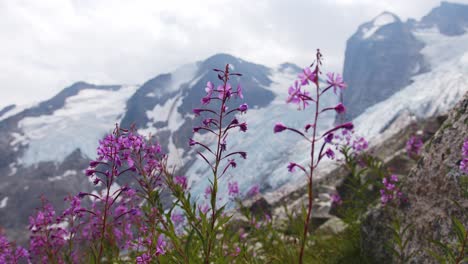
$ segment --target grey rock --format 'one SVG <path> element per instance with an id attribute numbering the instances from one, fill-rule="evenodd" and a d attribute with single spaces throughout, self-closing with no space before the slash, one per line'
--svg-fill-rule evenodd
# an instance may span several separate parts
<path id="1" fill-rule="evenodd" d="M 464 140 L 468 138 L 468 92 L 463 99 L 450 113 L 448 117 L 437 132 L 427 144 L 417 164 L 412 169 L 407 177 L 402 179 L 405 183 L 403 191 L 408 195 L 409 203 L 396 215 L 402 219 L 402 226 L 413 225 L 411 238 L 405 253 L 409 255 L 415 253 L 410 263 L 437 263 L 434 259 L 428 255 L 427 250 L 433 250 L 437 252 L 438 248 L 428 241 L 442 239 L 442 243 L 455 243 L 455 238 L 452 232 L 453 228 L 451 218 L 456 216 L 465 226 L 468 226 L 468 216 L 466 212 L 468 201 L 460 183 L 462 174 L 458 167 L 461 159 L 461 148 Z M 390 222 L 391 213 L 380 206 L 371 210 L 363 224 L 362 229 L 365 239 L 363 246 L 364 251 L 371 257 L 384 263 L 390 263 L 391 255 L 382 245 L 389 242 L 389 229 L 384 227 Z M 460 208 L 452 201 L 456 201 L 462 206 Z"/>
<path id="2" fill-rule="evenodd" d="M 346 49 L 343 77 L 348 86 L 344 91 L 343 96 L 343 101 L 347 108 L 346 119 L 350 120 L 356 117 L 369 107 L 388 98 L 395 93 L 410 83 L 410 77 L 415 74 L 425 71 L 424 61 L 420 51 L 423 47 L 423 43 L 417 40 L 407 25 L 394 15 L 389 13 L 385 13 L 379 16 L 394 16 L 394 22 L 380 27 L 373 35 L 367 38 L 364 37 L 364 32 L 373 26 L 373 21 L 361 25 L 355 34 L 348 39 Z M 420 68 L 418 72 L 413 72 L 416 67 Z"/>

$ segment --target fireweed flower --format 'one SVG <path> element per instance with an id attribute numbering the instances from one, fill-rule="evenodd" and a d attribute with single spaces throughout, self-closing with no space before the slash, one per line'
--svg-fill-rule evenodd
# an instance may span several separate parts
<path id="1" fill-rule="evenodd" d="M 419 155 L 421 151 L 424 144 L 422 140 L 419 136 L 411 136 L 409 140 L 407 141 L 406 145 L 406 149 L 408 156 L 412 157 L 417 156 Z"/>
<path id="2" fill-rule="evenodd" d="M 247 197 L 253 197 L 259 194 L 260 192 L 260 188 L 258 184 L 254 184 L 254 185 L 250 187 L 249 191 L 247 193 Z"/>
<path id="3" fill-rule="evenodd" d="M 301 87 L 299 83 L 299 81 L 295 81 L 294 86 L 290 86 L 288 90 L 289 97 L 288 97 L 286 102 L 289 103 L 299 104 L 301 101 L 300 94 L 301 96 Z"/>
<path id="4" fill-rule="evenodd" d="M 239 194 L 239 190 L 238 183 L 234 181 L 235 182 L 229 182 L 228 185 L 228 192 L 229 196 L 233 197 L 237 197 Z"/>
<path id="5" fill-rule="evenodd" d="M 68 231 L 57 225 L 59 222 L 55 211 L 51 204 L 47 202 L 43 197 L 42 200 L 42 208 L 39 209 L 35 215 L 29 217 L 29 229 L 31 233 L 30 240 L 30 246 L 29 251 L 34 257 L 34 259 L 40 262 L 47 262 L 52 261 L 51 257 L 57 257 L 59 261 L 65 261 L 59 256 L 51 256 L 52 253 L 61 251 L 61 249 L 65 246 L 68 235 Z"/>
<path id="6" fill-rule="evenodd" d="M 283 124 L 279 122 L 274 126 L 274 133 L 279 133 L 287 129 L 287 127 Z"/>
<path id="7" fill-rule="evenodd" d="M 345 89 L 347 86 L 344 82 L 342 76 L 339 74 L 331 73 L 327 73 L 327 80 L 326 82 L 333 88 L 335 95 L 336 93 L 337 88 L 343 90 L 341 89 Z"/>
<path id="8" fill-rule="evenodd" d="M 333 206 L 334 205 L 340 205 L 342 204 L 342 200 L 340 195 L 337 193 L 335 193 L 330 196 Z"/>
<path id="9" fill-rule="evenodd" d="M 171 219 L 174 223 L 174 225 L 179 226 L 184 223 L 185 219 L 183 214 L 182 213 L 174 212 L 173 211 L 171 218 Z"/>
<path id="10" fill-rule="evenodd" d="M 305 134 L 298 130 L 287 126 L 280 122 L 276 123 L 273 129 L 273 133 L 279 133 L 286 130 L 291 131 L 301 136 L 305 141 L 309 143 L 311 148 L 310 155 L 310 162 L 307 167 L 303 167 L 291 161 L 287 167 L 289 172 L 293 172 L 296 167 L 301 169 L 307 177 L 308 198 L 306 209 L 306 216 L 301 216 L 304 220 L 302 237 L 299 244 L 299 263 L 303 263 L 303 256 L 309 229 L 309 224 L 311 217 L 313 198 L 312 188 L 314 171 L 323 157 L 334 158 L 336 154 L 326 145 L 332 142 L 334 132 L 340 130 L 352 130 L 354 127 L 352 123 L 344 123 L 330 129 L 321 135 L 317 129 L 317 124 L 320 114 L 328 110 L 333 110 L 338 113 L 343 113 L 345 110 L 344 104 L 340 104 L 320 110 L 320 97 L 330 89 L 333 88 L 336 93 L 336 88 L 343 89 L 347 86 L 339 74 L 327 74 L 327 82 L 328 86 L 324 88 L 320 87 L 319 76 L 321 74 L 322 54 L 317 50 L 315 62 L 311 66 L 306 68 L 299 75 L 299 80 L 295 81 L 294 86 L 289 87 L 287 103 L 303 103 L 305 109 L 308 104 L 315 108 L 312 114 L 313 120 L 305 125 Z M 313 86 L 309 93 L 304 87 L 310 84 Z M 319 149 L 318 144 L 323 144 Z M 310 129 L 312 135 L 308 135 Z"/>
<path id="11" fill-rule="evenodd" d="M 465 174 L 468 174 L 468 139 L 465 139 L 465 140 L 462 147 L 462 160 L 459 167 L 461 171 Z"/>
<path id="12" fill-rule="evenodd" d="M 87 172 L 94 182 L 101 184 L 102 189 L 92 193 L 81 193 L 71 200 L 71 206 L 65 211 L 64 216 L 77 222 L 80 226 L 79 240 L 88 241 L 93 241 L 94 249 L 97 254 L 97 258 L 102 259 L 104 252 L 104 244 L 123 250 L 127 250 L 132 247 L 136 236 L 146 238 L 151 234 L 146 230 L 140 228 L 141 232 L 135 229 L 144 222 L 158 223 L 153 213 L 143 214 L 140 208 L 140 197 L 147 202 L 152 200 L 145 194 L 159 190 L 164 183 L 162 175 L 167 156 L 163 154 L 159 144 L 136 133 L 134 128 L 127 130 L 116 126 L 112 134 L 105 136 L 99 143 L 96 160 L 91 162 Z M 140 193 L 126 185 L 119 187 L 116 183 L 117 178 L 130 176 L 131 175 L 136 179 L 139 188 L 144 191 Z M 187 186 L 186 178 L 182 176 L 176 176 L 174 182 L 179 185 L 185 190 Z M 93 203 L 83 208 L 79 200 L 89 197 Z M 154 248 L 157 246 L 145 242 L 143 248 Z M 77 221 L 70 217 L 77 216 Z"/>
<path id="13" fill-rule="evenodd" d="M 210 180 L 210 186 L 205 191 L 205 197 L 211 202 L 202 207 L 198 204 L 199 212 L 203 214 L 211 214 L 205 218 L 209 223 L 207 224 L 208 228 L 207 247 L 204 253 L 205 262 L 211 262 L 210 257 L 216 236 L 217 231 L 216 224 L 217 218 L 223 215 L 223 206 L 217 206 L 218 196 L 218 180 L 225 175 L 227 171 L 237 166 L 235 159 L 236 156 L 246 159 L 247 155 L 244 151 L 235 151 L 229 152 L 227 141 L 230 134 L 235 132 L 231 130 L 238 128 L 240 132 L 246 132 L 248 127 L 246 122 L 241 122 L 236 115 L 246 113 L 249 107 L 245 103 L 237 107 L 231 109 L 228 105 L 234 99 L 244 99 L 243 89 L 239 84 L 234 91 L 230 82 L 232 76 L 241 76 L 241 74 L 230 72 L 230 67 L 228 63 L 223 70 L 219 69 L 214 69 L 218 74 L 218 79 L 223 82 L 215 89 L 213 84 L 209 82 L 206 89 L 207 94 L 202 99 L 202 104 L 206 106 L 205 108 L 196 108 L 196 113 L 206 112 L 209 121 L 202 122 L 203 124 L 193 129 L 194 134 L 202 131 L 213 135 L 216 140 L 216 145 L 212 147 L 201 142 L 197 142 L 192 139 L 189 141 L 189 145 L 203 148 L 203 152 L 195 151 L 209 167 L 213 176 Z M 228 188 L 229 196 L 233 197 L 239 195 L 239 190 L 236 182 L 228 182 Z M 212 108 L 207 108 L 212 101 L 216 101 Z"/>
<path id="14" fill-rule="evenodd" d="M 240 105 L 238 109 L 241 113 L 246 113 L 247 109 L 248 111 L 248 106 L 245 102 L 244 104 Z"/>
<path id="15" fill-rule="evenodd" d="M 244 98 L 241 85 L 239 84 L 238 83 L 237 90 L 237 96 L 242 99 Z"/>
<path id="16" fill-rule="evenodd" d="M 462 156 L 466 158 L 467 156 L 468 158 L 468 139 L 465 139 L 465 140 L 462 147 Z"/>
<path id="17" fill-rule="evenodd" d="M 338 104 L 338 105 L 334 107 L 334 109 L 336 112 L 336 113 L 340 114 L 345 112 L 346 110 L 345 106 L 341 103 Z"/>
<path id="18" fill-rule="evenodd" d="M 7 237 L 2 234 L 1 229 L 0 232 L 0 263 L 23 263 L 29 256 L 29 254 L 27 250 L 19 246 L 17 246 L 13 243 L 8 241 Z"/>
<path id="19" fill-rule="evenodd" d="M 329 159 L 333 159 L 335 158 L 335 154 L 332 149 L 328 148 L 325 153 L 326 155 Z"/>
<path id="20" fill-rule="evenodd" d="M 314 100 L 310 97 L 309 92 L 301 90 L 301 85 L 299 81 L 295 81 L 294 86 L 290 86 L 288 90 L 289 95 L 286 101 L 286 103 L 301 104 L 302 102 L 302 106 L 304 110 L 309 104 L 308 100 L 309 101 L 310 101 Z M 299 108 L 300 110 L 300 105 Z"/>
<path id="21" fill-rule="evenodd" d="M 399 180 L 397 175 L 390 175 L 392 176 L 383 178 L 382 183 L 383 183 L 383 187 L 380 191 L 381 197 L 381 202 L 383 206 L 384 206 L 394 201 L 398 204 L 400 204 L 406 202 L 406 199 L 401 190 L 399 186 L 400 185 Z"/>
<path id="22" fill-rule="evenodd" d="M 188 186 L 188 182 L 186 177 L 184 176 L 175 176 L 175 183 L 179 185 L 183 190 L 186 190 Z"/>
<path id="23" fill-rule="evenodd" d="M 307 67 L 303 69 L 303 72 L 298 75 L 298 76 L 300 80 L 302 85 L 307 85 L 309 84 L 309 80 L 310 82 L 314 82 L 316 81 L 317 73 L 312 71 L 311 70 L 309 67 Z"/>

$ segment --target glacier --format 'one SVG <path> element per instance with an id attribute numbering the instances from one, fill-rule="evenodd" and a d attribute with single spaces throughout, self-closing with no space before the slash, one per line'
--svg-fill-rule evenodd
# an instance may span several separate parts
<path id="1" fill-rule="evenodd" d="M 108 90 L 84 89 L 77 94 L 66 99 L 64 107 L 55 111 L 52 115 L 45 115 L 34 117 L 27 117 L 22 119 L 18 124 L 23 134 L 16 135 L 15 145 L 20 144 L 28 146 L 24 154 L 18 159 L 18 164 L 28 166 L 42 162 L 51 161 L 57 163 L 62 162 L 67 156 L 78 148 L 83 154 L 89 158 L 93 158 L 96 154 L 97 142 L 106 134 L 111 132 L 116 123 L 119 123 L 121 117 L 125 110 L 124 106 L 127 100 L 136 90 L 138 86 L 123 86 L 116 91 Z"/>

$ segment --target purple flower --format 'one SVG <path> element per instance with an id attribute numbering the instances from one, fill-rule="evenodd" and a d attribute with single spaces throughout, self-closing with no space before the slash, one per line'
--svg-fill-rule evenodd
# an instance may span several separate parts
<path id="1" fill-rule="evenodd" d="M 247 193 L 248 198 L 249 197 L 253 197 L 259 194 L 260 190 L 259 186 L 258 184 L 254 184 L 249 190 Z"/>
<path id="2" fill-rule="evenodd" d="M 288 94 L 289 94 L 288 98 L 286 102 L 289 103 L 293 103 L 298 104 L 301 102 L 301 98 L 299 96 L 301 93 L 300 87 L 301 89 L 301 87 L 298 81 L 295 81 L 294 86 L 290 86 L 288 90 Z"/>
<path id="3" fill-rule="evenodd" d="M 85 174 L 87 176 L 92 176 L 95 172 L 95 170 L 93 169 L 86 169 Z"/>
<path id="4" fill-rule="evenodd" d="M 349 122 L 342 124 L 341 127 L 347 130 L 351 130 L 354 129 L 354 126 L 352 122 Z"/>
<path id="5" fill-rule="evenodd" d="M 206 199 L 210 196 L 212 192 L 212 187 L 210 186 L 208 186 L 205 188 L 204 195 Z"/>
<path id="6" fill-rule="evenodd" d="M 316 77 L 314 71 L 313 73 L 309 67 L 307 67 L 303 69 L 303 72 L 298 75 L 298 76 L 300 80 L 302 85 L 306 85 L 309 84 L 309 80 L 310 81 L 314 82 Z"/>
<path id="7" fill-rule="evenodd" d="M 228 166 L 232 166 L 234 169 L 237 165 L 234 159 L 228 159 Z"/>
<path id="8" fill-rule="evenodd" d="M 341 103 L 340 103 L 334 107 L 335 111 L 339 114 L 344 113 L 346 110 L 345 106 Z"/>
<path id="9" fill-rule="evenodd" d="M 337 88 L 342 89 L 346 88 L 347 86 L 344 82 L 342 76 L 339 74 L 331 73 L 327 73 L 327 83 L 334 89 L 334 93 L 336 94 L 336 90 Z"/>
<path id="10" fill-rule="evenodd" d="M 13 243 L 9 242 L 6 236 L 3 235 L 1 231 L 0 232 L 0 263 L 26 263 L 26 259 L 29 257 L 29 253 L 23 248 L 18 246 L 18 247 Z M 25 262 L 23 262 L 19 260 L 23 260 Z"/>
<path id="11" fill-rule="evenodd" d="M 468 158 L 464 158 L 461 162 L 460 165 L 460 169 L 463 173 L 468 174 Z"/>
<path id="12" fill-rule="evenodd" d="M 333 133 L 329 133 L 325 138 L 326 139 L 324 139 L 326 143 L 331 143 L 334 137 L 334 134 Z"/>
<path id="13" fill-rule="evenodd" d="M 175 212 L 173 212 L 171 218 L 171 219 L 176 227 L 177 226 L 178 226 L 184 223 L 185 219 L 183 214 Z"/>
<path id="14" fill-rule="evenodd" d="M 325 153 L 328 158 L 333 159 L 334 159 L 335 155 L 335 153 L 329 148 L 328 148 Z"/>
<path id="15" fill-rule="evenodd" d="M 192 110 L 195 115 L 198 116 L 200 115 L 203 110 L 204 109 L 197 108 L 195 108 Z"/>
<path id="16" fill-rule="evenodd" d="M 308 132 L 309 129 L 313 127 L 316 127 L 312 124 L 307 124 L 305 127 L 305 132 Z"/>
<path id="17" fill-rule="evenodd" d="M 391 175 L 390 177 L 386 177 L 382 179 L 383 187 L 384 188 L 380 190 L 381 198 L 381 202 L 384 206 L 391 202 L 397 198 L 398 198 L 397 203 L 400 203 L 407 202 L 407 199 L 401 191 L 399 187 L 399 180 L 397 176 L 398 175 Z"/>
<path id="18" fill-rule="evenodd" d="M 141 264 L 150 264 L 152 259 L 152 258 L 149 253 L 144 253 L 141 255 L 136 257 L 136 263 Z"/>
<path id="19" fill-rule="evenodd" d="M 288 171 L 290 172 L 294 172 L 294 168 L 299 165 L 293 162 L 290 162 L 287 167 Z"/>
<path id="20" fill-rule="evenodd" d="M 238 109 L 241 113 L 245 113 L 248 109 L 248 105 L 245 103 L 241 105 L 240 105 Z"/>
<path id="21" fill-rule="evenodd" d="M 244 159 L 248 158 L 247 157 L 247 153 L 242 151 L 238 152 L 237 153 Z"/>
<path id="22" fill-rule="evenodd" d="M 459 167 L 462 172 L 466 174 L 468 174 L 468 139 L 465 139 L 465 140 L 462 147 L 462 160 Z"/>
<path id="23" fill-rule="evenodd" d="M 287 129 L 287 127 L 283 124 L 279 122 L 275 124 L 274 129 L 274 133 L 279 133 Z"/>
<path id="24" fill-rule="evenodd" d="M 220 85 L 219 87 L 218 85 L 219 96 L 218 94 L 219 99 L 223 100 L 227 98 L 230 98 L 232 94 L 232 88 L 230 84 L 228 82 L 224 87 Z"/>
<path id="25" fill-rule="evenodd" d="M 336 205 L 340 205 L 342 204 L 342 200 L 340 195 L 337 193 L 335 193 L 331 195 L 331 198 L 332 204 Z"/>
<path id="26" fill-rule="evenodd" d="M 352 147 L 355 152 L 358 153 L 367 149 L 368 147 L 368 142 L 362 137 L 359 138 L 354 140 L 352 144 Z"/>
<path id="27" fill-rule="evenodd" d="M 188 186 L 187 178 L 184 176 L 175 176 L 175 180 L 174 181 L 177 185 L 181 186 L 183 190 L 186 190 Z"/>
<path id="28" fill-rule="evenodd" d="M 163 236 L 161 234 L 158 238 L 156 249 L 156 254 L 157 256 L 162 255 L 164 255 L 166 251 L 165 252 L 166 244 L 166 243 Z"/>
<path id="29" fill-rule="evenodd" d="M 420 153 L 424 144 L 421 138 L 417 136 L 411 136 L 409 140 L 407 141 L 406 145 L 406 149 L 409 156 L 418 156 Z"/>
<path id="30" fill-rule="evenodd" d="M 228 192 L 229 196 L 234 197 L 238 196 L 239 195 L 239 191 L 238 184 L 235 180 L 234 182 L 229 182 L 228 185 Z"/>
<path id="31" fill-rule="evenodd" d="M 209 205 L 208 204 L 204 204 L 203 206 L 199 204 L 198 207 L 199 211 L 203 214 L 206 214 L 210 209 Z"/>
<path id="32" fill-rule="evenodd" d="M 239 125 L 240 131 L 245 132 L 247 131 L 247 124 L 244 122 Z"/>
<path id="33" fill-rule="evenodd" d="M 462 154 L 464 157 L 468 157 L 468 139 L 465 139 L 464 143 L 462 147 Z"/>
<path id="34" fill-rule="evenodd" d="M 201 103 L 204 105 L 206 105 L 210 103 L 211 99 L 211 97 L 205 96 L 207 97 L 203 97 L 201 100 Z"/>
<path id="35" fill-rule="evenodd" d="M 230 125 L 238 125 L 239 123 L 239 122 L 237 118 L 235 118 L 231 121 Z"/>
<path id="36" fill-rule="evenodd" d="M 215 119 L 209 118 L 205 119 L 201 122 L 207 127 L 209 127 L 212 122 L 213 124 L 214 120 Z"/>
<path id="37" fill-rule="evenodd" d="M 214 89 L 214 85 L 209 81 L 208 80 L 205 90 L 207 94 L 207 97 L 211 97 L 212 94 Z"/>
<path id="38" fill-rule="evenodd" d="M 191 138 L 189 140 L 189 146 L 193 146 L 197 144 L 197 142 Z"/>
<path id="39" fill-rule="evenodd" d="M 97 161 L 90 161 L 89 166 L 92 168 L 94 168 L 101 162 Z"/>
<path id="40" fill-rule="evenodd" d="M 244 98 L 242 91 L 242 88 L 240 84 L 238 84 L 237 87 L 237 96 L 242 99 Z"/>

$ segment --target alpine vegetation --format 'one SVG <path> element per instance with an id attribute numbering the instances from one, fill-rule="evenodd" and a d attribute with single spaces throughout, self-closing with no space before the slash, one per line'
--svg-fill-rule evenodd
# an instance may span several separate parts
<path id="1" fill-rule="evenodd" d="M 125 128 L 116 124 L 112 131 L 99 140 L 95 158 L 89 162 L 85 175 L 94 187 L 93 191 L 81 192 L 63 198 L 68 207 L 61 211 L 57 210 L 45 196 L 41 196 L 41 205 L 29 218 L 29 247 L 10 242 L 0 229 L 0 263 L 231 263 L 373 263 L 374 259 L 363 252 L 366 241 L 366 220 L 371 217 L 370 208 L 381 208 L 390 214 L 377 229 L 391 232 L 391 243 L 386 247 L 399 263 L 406 263 L 421 251 L 408 253 L 412 224 L 402 225 L 401 210 L 413 202 L 407 194 L 405 178 L 374 154 L 367 140 L 356 133 L 352 122 L 342 122 L 322 130 L 325 113 L 346 114 L 346 106 L 341 102 L 324 106 L 324 96 L 339 96 L 348 87 L 339 73 L 323 73 L 323 57 L 318 49 L 312 65 L 303 69 L 288 90 L 284 103 L 297 105 L 300 111 L 310 112 L 310 119 L 299 128 L 289 124 L 287 120 L 279 120 L 273 127 L 261 128 L 272 134 L 293 133 L 307 149 L 306 156 L 283 165 L 286 173 L 301 173 L 303 187 L 271 206 L 261 194 L 262 185 L 256 183 L 245 189 L 239 182 L 244 176 L 235 169 L 249 156 L 238 144 L 233 144 L 232 134 L 244 138 L 250 133 L 246 120 L 252 111 L 244 100 L 244 87 L 238 84 L 234 87 L 234 80 L 242 80 L 242 74 L 234 71 L 234 67 L 229 64 L 212 72 L 217 81 L 207 81 L 204 95 L 192 112 L 196 125 L 192 127 L 193 136 L 185 138 L 192 154 L 208 168 L 204 182 L 191 181 L 190 173 L 179 173 L 183 164 L 173 165 L 169 160 L 171 153 L 165 150 L 157 137 L 140 135 L 136 126 Z M 444 253 L 430 252 L 441 263 L 463 263 L 467 246 L 467 231 L 461 220 L 452 217 L 458 244 L 440 250 Z M 334 187 L 318 193 L 325 185 L 318 176 L 319 165 L 325 160 L 336 165 L 335 174 L 344 176 Z M 402 147 L 405 159 L 413 163 L 424 156 L 423 139 L 413 135 Z M 461 151 L 461 159 L 456 170 L 468 175 L 468 140 L 465 139 Z M 333 217 L 333 223 L 317 224 L 322 204 L 328 206 L 326 214 Z M 194 195 L 191 188 L 200 183 L 203 194 Z M 250 157 L 256 154 L 249 151 Z"/>
<path id="2" fill-rule="evenodd" d="M 309 224 L 311 217 L 313 202 L 313 183 L 314 171 L 324 157 L 333 159 L 335 155 L 332 149 L 329 147 L 333 139 L 335 133 L 340 130 L 353 130 L 353 123 L 347 123 L 341 124 L 319 135 L 316 128 L 319 121 L 320 114 L 327 111 L 335 111 L 339 114 L 344 113 L 346 109 L 342 103 L 335 106 L 320 108 L 320 97 L 324 94 L 333 90 L 334 94 L 338 90 L 347 88 L 340 74 L 328 73 L 325 87 L 321 87 L 320 79 L 322 62 L 322 55 L 318 49 L 315 60 L 310 67 L 304 68 L 303 72 L 298 77 L 300 78 L 288 89 L 289 95 L 286 103 L 292 103 L 299 104 L 304 110 L 310 105 L 312 105 L 312 118 L 311 123 L 305 124 L 303 129 L 290 128 L 281 123 L 277 123 L 274 128 L 274 133 L 278 133 L 288 130 L 298 135 L 310 144 L 310 162 L 306 167 L 294 162 L 289 163 L 287 167 L 289 172 L 293 172 L 297 168 L 306 175 L 308 192 L 307 193 L 308 201 L 306 207 L 306 214 L 302 216 L 304 222 L 303 233 L 299 245 L 299 263 L 303 263 L 303 257 L 309 229 Z M 311 91 L 306 91 L 307 86 L 311 86 Z"/>

